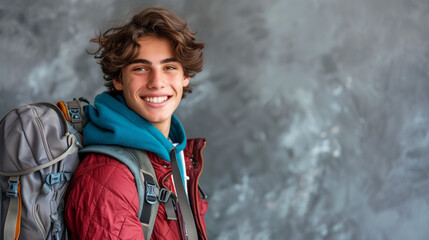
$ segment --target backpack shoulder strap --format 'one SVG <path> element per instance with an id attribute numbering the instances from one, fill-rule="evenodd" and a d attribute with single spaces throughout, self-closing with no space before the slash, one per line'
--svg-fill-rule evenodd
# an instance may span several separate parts
<path id="1" fill-rule="evenodd" d="M 142 225 L 145 239 L 150 239 L 155 221 L 159 205 L 158 199 L 159 191 L 159 187 L 153 167 L 145 151 L 114 145 L 88 145 L 78 152 L 81 154 L 95 153 L 104 154 L 114 158 L 128 167 L 134 176 L 139 197 L 139 210 L 138 217 Z"/>

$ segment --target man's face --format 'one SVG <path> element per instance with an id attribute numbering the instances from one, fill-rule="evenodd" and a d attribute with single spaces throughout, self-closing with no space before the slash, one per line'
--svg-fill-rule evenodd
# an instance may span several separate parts
<path id="1" fill-rule="evenodd" d="M 138 42 L 140 46 L 138 56 L 128 65 L 122 69 L 122 81 L 114 80 L 114 85 L 117 90 L 122 90 L 127 106 L 141 116 L 150 122 L 162 132 L 166 136 L 168 136 L 172 115 L 178 106 L 181 100 L 183 92 L 183 87 L 189 84 L 189 77 L 185 77 L 182 65 L 176 60 L 175 55 L 170 42 L 166 39 L 152 36 L 145 36 L 140 38 Z"/>

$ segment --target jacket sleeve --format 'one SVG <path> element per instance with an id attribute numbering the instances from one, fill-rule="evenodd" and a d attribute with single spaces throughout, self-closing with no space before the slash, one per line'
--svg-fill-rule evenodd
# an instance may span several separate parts
<path id="1" fill-rule="evenodd" d="M 139 203 L 137 191 L 133 176 L 126 166 L 113 159 L 103 155 L 93 154 L 89 154 L 79 166 L 72 179 L 68 188 L 65 213 L 66 223 L 71 233 L 73 239 L 144 239 L 142 227 L 137 215 Z"/>

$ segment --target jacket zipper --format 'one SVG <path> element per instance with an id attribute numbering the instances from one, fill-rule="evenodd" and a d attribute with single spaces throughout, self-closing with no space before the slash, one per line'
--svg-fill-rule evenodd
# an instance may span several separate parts
<path id="1" fill-rule="evenodd" d="M 203 145 L 199 151 L 201 159 L 201 170 L 199 171 L 197 176 L 195 180 L 196 186 L 194 190 L 195 190 L 195 195 L 194 197 L 196 214 L 195 212 L 194 215 L 198 220 L 199 225 L 203 226 L 202 225 L 202 222 L 200 214 L 199 215 L 200 211 L 198 201 L 199 194 L 199 190 L 198 188 L 199 184 L 198 184 L 200 176 L 201 176 L 204 165 L 204 161 L 203 157 L 202 152 L 206 145 L 206 141 L 204 139 Z M 207 239 L 206 233 L 204 229 L 201 229 L 205 239 Z"/>

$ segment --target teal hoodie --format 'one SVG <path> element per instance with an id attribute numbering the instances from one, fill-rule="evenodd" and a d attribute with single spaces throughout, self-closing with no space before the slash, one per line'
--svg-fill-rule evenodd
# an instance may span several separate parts
<path id="1" fill-rule="evenodd" d="M 178 118 L 173 115 L 169 135 L 171 141 L 164 136 L 158 129 L 145 119 L 127 107 L 124 99 L 120 94 L 113 96 L 105 92 L 95 97 L 94 106 L 88 104 L 85 108 L 86 124 L 83 131 L 83 136 L 86 145 L 96 144 L 111 145 L 117 145 L 134 148 L 151 152 L 155 154 L 162 159 L 170 162 L 170 152 L 174 147 L 176 150 L 176 155 L 183 183 L 185 183 L 184 175 L 184 167 L 180 159 L 180 152 L 183 151 L 186 145 L 186 136 L 183 128 Z M 178 143 L 176 147 L 171 142 Z"/>

